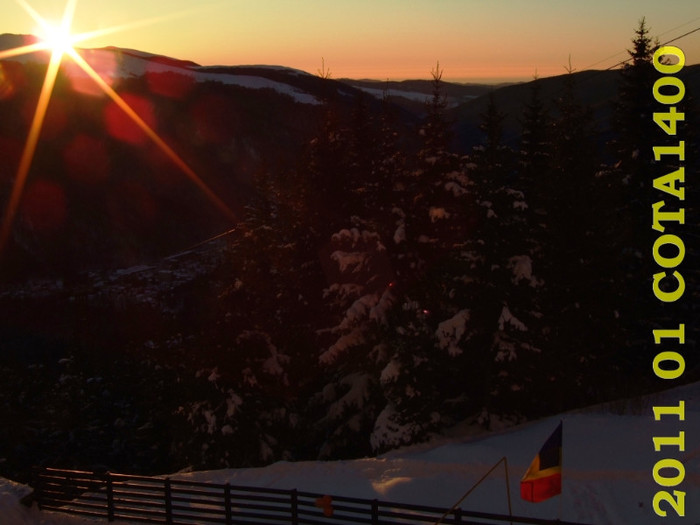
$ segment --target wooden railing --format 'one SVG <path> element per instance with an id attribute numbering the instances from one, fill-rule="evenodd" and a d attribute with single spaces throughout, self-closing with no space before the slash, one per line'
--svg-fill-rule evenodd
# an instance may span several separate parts
<path id="1" fill-rule="evenodd" d="M 196 482 L 166 478 L 52 469 L 36 470 L 34 480 L 35 498 L 41 509 L 114 521 L 171 525 L 202 525 L 206 524 L 239 525 L 305 524 L 312 525 L 336 525 L 354 523 L 373 525 L 406 524 L 433 524 L 442 519 L 443 524 L 483 525 L 504 523 L 519 524 L 582 525 L 563 521 L 510 516 L 454 509 L 447 514 L 444 508 L 317 494 L 299 491 Z"/>

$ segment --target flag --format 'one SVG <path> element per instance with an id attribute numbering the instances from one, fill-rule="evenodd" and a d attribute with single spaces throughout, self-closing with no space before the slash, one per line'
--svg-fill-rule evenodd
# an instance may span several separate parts
<path id="1" fill-rule="evenodd" d="M 562 442 L 562 422 L 549 437 L 533 460 L 530 466 L 521 480 L 521 499 L 532 502 L 540 502 L 561 493 Z"/>

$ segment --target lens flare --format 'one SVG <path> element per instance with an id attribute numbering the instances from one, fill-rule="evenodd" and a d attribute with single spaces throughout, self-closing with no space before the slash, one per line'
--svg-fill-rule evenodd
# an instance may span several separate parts
<path id="1" fill-rule="evenodd" d="M 231 209 L 218 197 L 189 165 L 156 133 L 148 116 L 134 108 L 108 84 L 76 50 L 74 44 L 98 35 L 103 35 L 179 15 L 175 14 L 108 29 L 75 35 L 70 31 L 78 0 L 67 0 L 62 19 L 60 24 L 53 24 L 47 21 L 25 0 L 15 0 L 35 21 L 40 26 L 41 40 L 35 43 L 0 52 L 0 60 L 44 50 L 50 51 L 51 56 L 30 128 L 22 153 L 14 183 L 0 229 L 0 254 L 4 250 L 11 234 L 14 221 L 19 209 L 28 176 L 42 130 L 58 73 L 64 57 L 68 57 L 114 102 L 114 109 L 122 111 L 124 116 L 133 123 L 125 128 L 138 132 L 134 136 L 152 141 L 228 219 L 234 220 L 235 216 Z M 0 88 L 4 85 L 0 77 Z"/>

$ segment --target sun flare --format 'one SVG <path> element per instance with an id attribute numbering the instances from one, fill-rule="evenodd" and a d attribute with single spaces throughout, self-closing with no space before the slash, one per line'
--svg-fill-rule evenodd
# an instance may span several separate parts
<path id="1" fill-rule="evenodd" d="M 76 39 L 71 33 L 70 28 L 65 26 L 67 24 L 55 24 L 47 23 L 41 30 L 41 40 L 44 44 L 52 53 L 67 54 L 71 52 Z"/>
<path id="2" fill-rule="evenodd" d="M 119 26 L 89 33 L 72 34 L 71 27 L 78 0 L 67 0 L 61 24 L 52 24 L 47 21 L 25 0 L 15 0 L 39 26 L 40 42 L 6 51 L 0 52 L 0 59 L 16 56 L 42 50 L 48 50 L 52 53 L 21 157 L 12 189 L 0 226 L 0 254 L 3 252 L 10 238 L 13 225 L 28 178 L 58 74 L 64 58 L 68 57 L 93 80 L 97 85 L 155 144 L 209 199 L 228 219 L 235 220 L 235 214 L 208 185 L 199 176 L 117 92 L 108 84 L 76 50 L 73 45 L 97 35 L 103 35 L 124 29 L 129 26 Z M 132 27 L 153 23 L 154 19 L 133 23 Z"/>

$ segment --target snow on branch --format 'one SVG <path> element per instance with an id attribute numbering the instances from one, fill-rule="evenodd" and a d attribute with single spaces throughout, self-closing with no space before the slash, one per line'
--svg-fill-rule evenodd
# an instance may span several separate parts
<path id="1" fill-rule="evenodd" d="M 349 349 L 361 345 L 365 340 L 363 330 L 360 328 L 356 328 L 349 333 L 343 335 L 332 345 L 320 355 L 319 362 L 323 365 L 332 365 L 342 354 L 346 353 Z"/>
<path id="2" fill-rule="evenodd" d="M 342 379 L 341 386 L 349 387 L 348 391 L 329 407 L 327 414 L 328 418 L 332 419 L 336 419 L 342 416 L 348 408 L 355 408 L 361 411 L 369 397 L 369 392 L 372 379 L 370 375 L 363 373 L 357 373 L 349 375 Z"/>
<path id="3" fill-rule="evenodd" d="M 504 305 L 498 322 L 500 331 L 504 331 L 506 328 L 506 324 L 510 324 L 514 329 L 521 331 L 528 331 L 527 326 L 514 316 L 510 311 L 507 305 Z"/>
<path id="4" fill-rule="evenodd" d="M 442 207 L 430 207 L 429 214 L 431 222 L 434 223 L 440 220 L 448 219 L 451 214 Z"/>
<path id="5" fill-rule="evenodd" d="M 414 422 L 410 422 L 404 423 L 400 422 L 400 415 L 393 404 L 389 403 L 382 411 L 375 422 L 374 428 L 370 438 L 370 444 L 374 450 L 379 450 L 385 448 L 391 448 L 410 443 L 414 437 L 420 430 L 419 426 Z"/>
<path id="6" fill-rule="evenodd" d="M 345 317 L 338 328 L 341 330 L 349 329 L 359 324 L 362 320 L 367 318 L 369 313 L 377 303 L 378 298 L 376 294 L 371 294 L 369 295 L 364 295 L 355 301 L 346 312 Z"/>
<path id="7" fill-rule="evenodd" d="M 532 266 L 533 264 L 531 257 L 527 255 L 518 255 L 510 258 L 508 264 L 509 269 L 511 269 L 513 273 L 512 282 L 517 285 L 523 279 L 529 282 L 529 285 L 534 288 L 542 284 L 533 274 Z"/>
<path id="8" fill-rule="evenodd" d="M 331 259 L 337 263 L 341 273 L 345 273 L 349 270 L 353 273 L 359 273 L 365 269 L 368 256 L 367 252 L 349 252 L 338 250 L 331 254 Z"/>
<path id="9" fill-rule="evenodd" d="M 463 350 L 459 347 L 459 343 L 466 330 L 466 324 L 470 316 L 468 310 L 461 310 L 451 318 L 440 323 L 435 333 L 438 340 L 438 344 L 441 349 L 447 349 L 450 356 L 454 357 L 462 354 Z"/>

